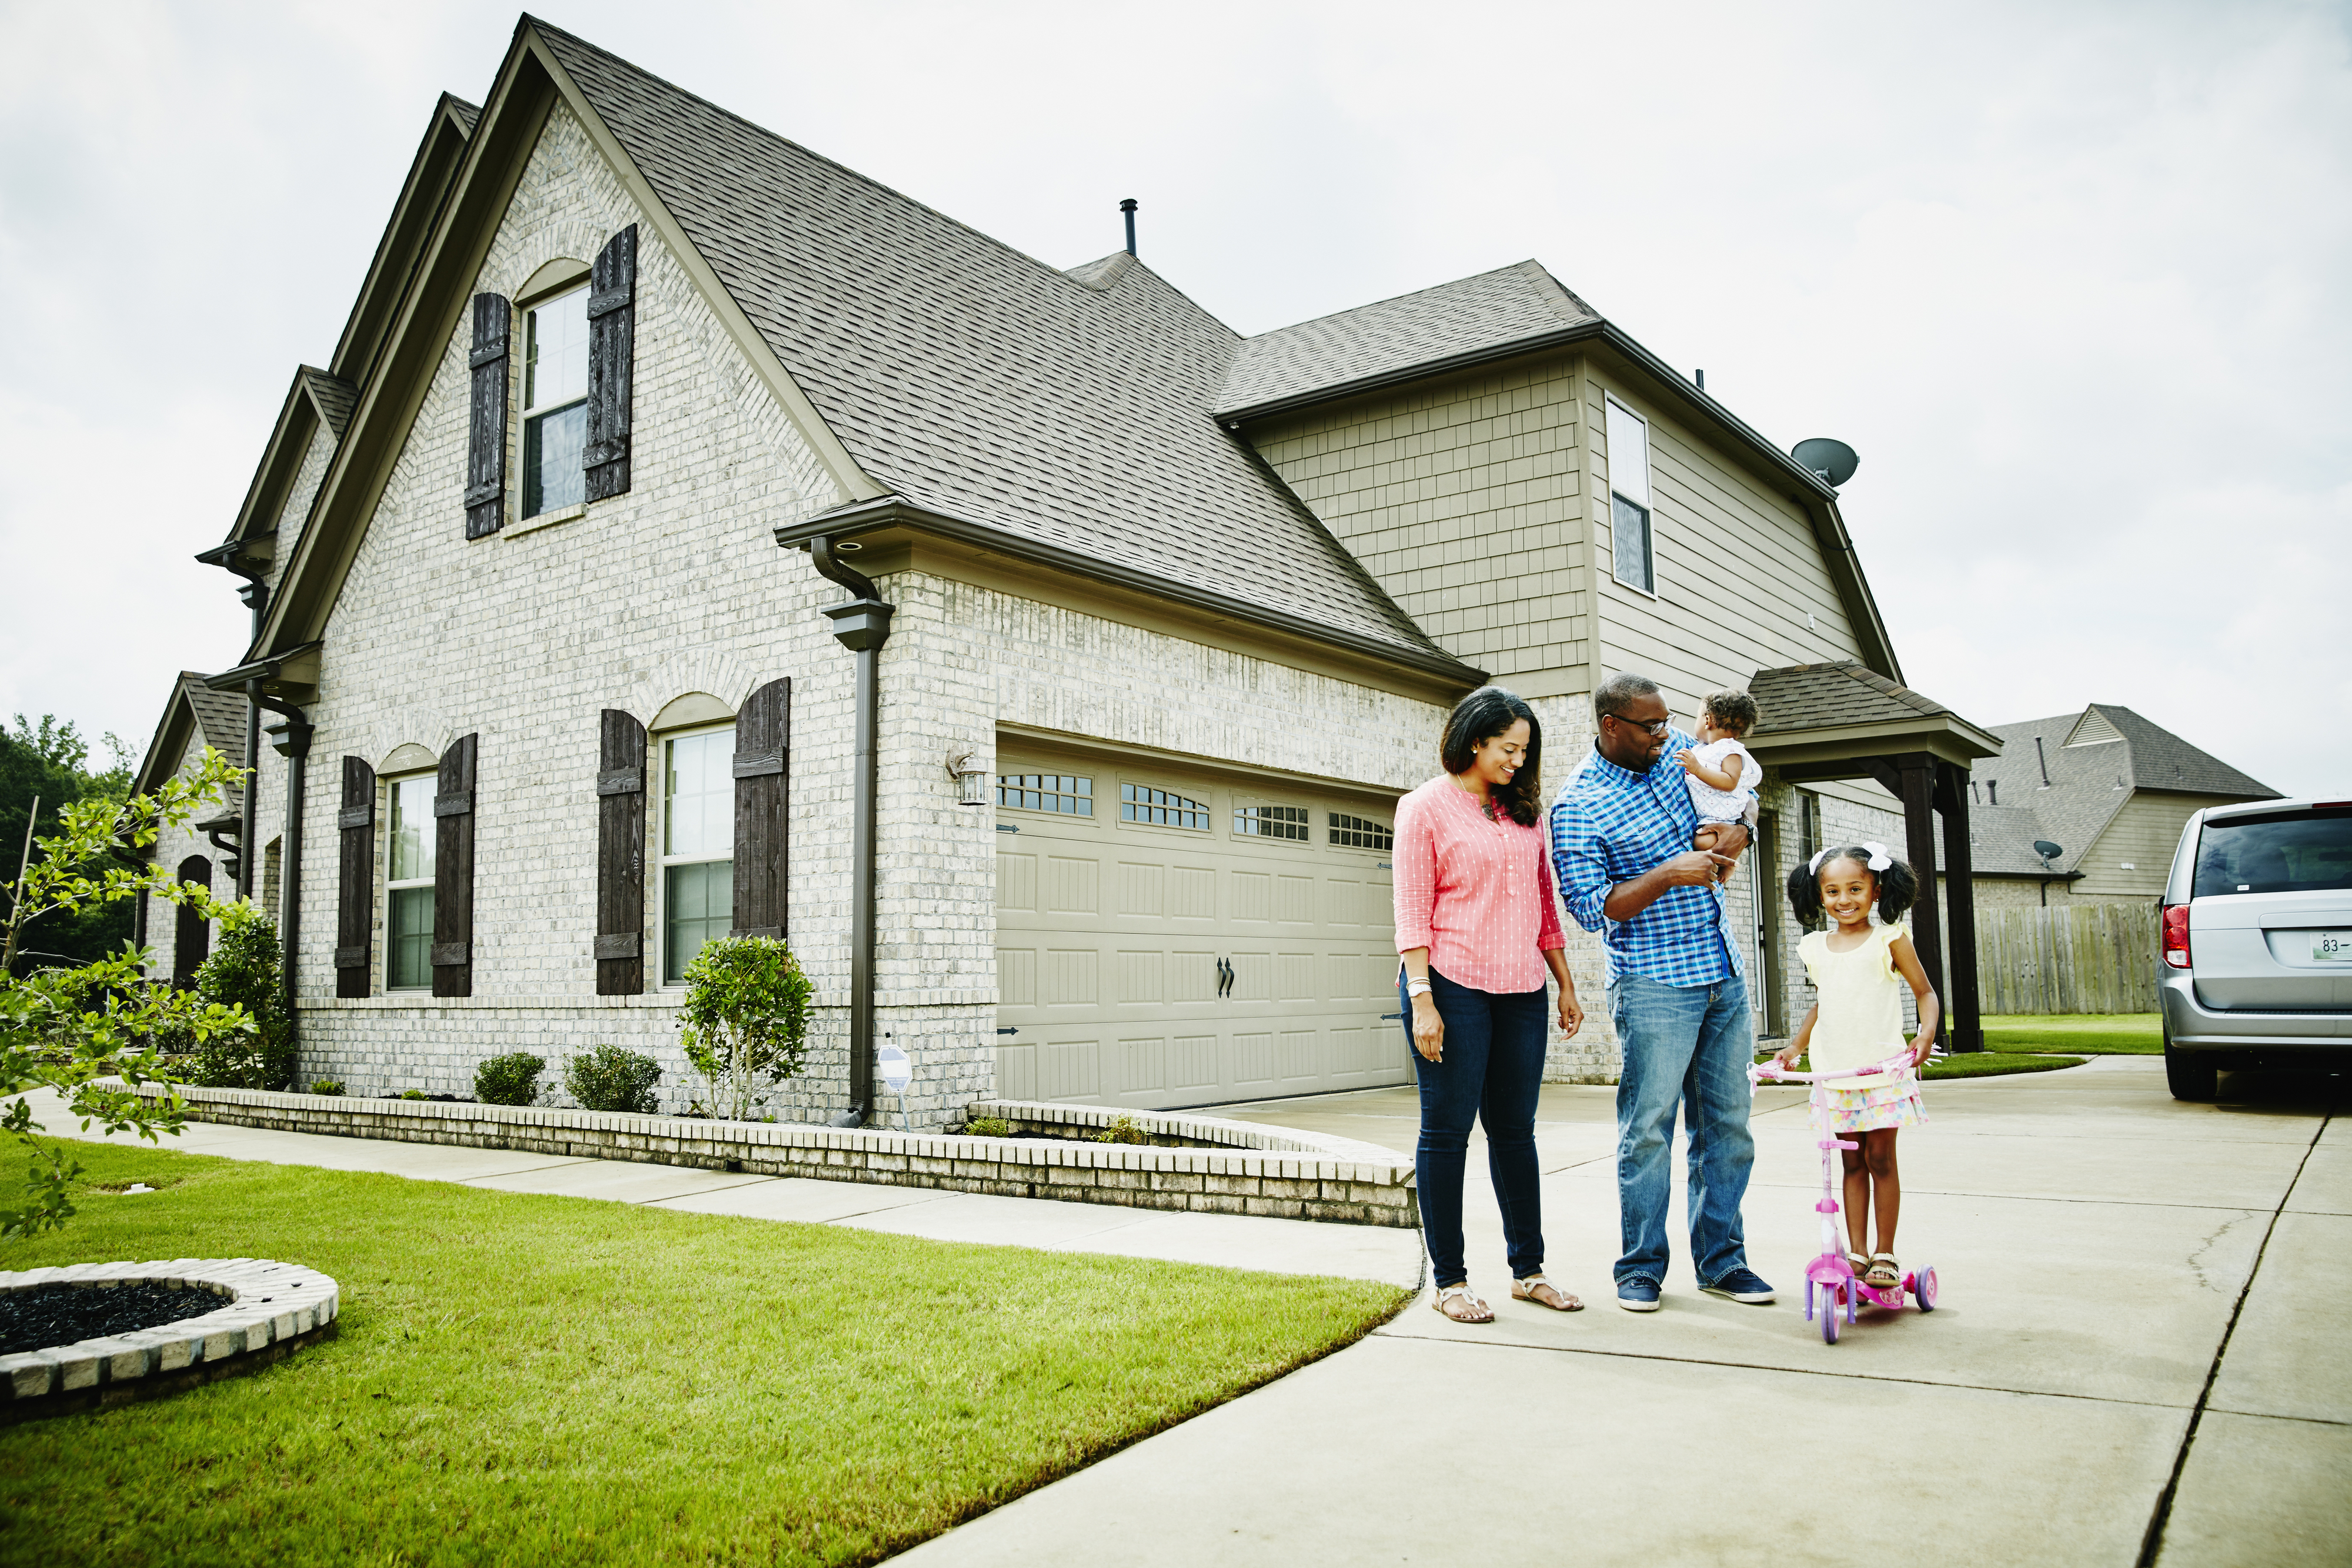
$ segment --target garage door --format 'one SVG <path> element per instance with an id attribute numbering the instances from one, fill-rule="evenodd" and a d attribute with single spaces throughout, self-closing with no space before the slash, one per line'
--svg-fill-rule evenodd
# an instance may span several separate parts
<path id="1" fill-rule="evenodd" d="M 1395 998 L 1391 883 L 1392 801 L 1249 779 L 1005 747 L 1000 749 L 998 789 L 998 1090 L 1003 1096 L 1163 1108 L 1408 1082 Z"/>

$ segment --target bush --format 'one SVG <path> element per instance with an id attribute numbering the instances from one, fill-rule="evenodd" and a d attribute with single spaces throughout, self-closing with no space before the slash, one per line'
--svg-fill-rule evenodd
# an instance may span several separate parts
<path id="1" fill-rule="evenodd" d="M 541 1092 L 540 1076 L 547 1065 L 543 1059 L 525 1052 L 514 1052 L 488 1058 L 478 1066 L 474 1081 L 478 1100 L 484 1103 L 526 1107 L 536 1103 Z"/>
<path id="2" fill-rule="evenodd" d="M 686 971 L 688 992 L 680 1015 L 684 1052 L 708 1086 L 710 1115 L 743 1121 L 765 1102 L 767 1091 L 799 1071 L 803 1048 L 806 1009 L 814 989 L 786 942 L 768 937 L 729 937 L 708 943 Z"/>
<path id="3" fill-rule="evenodd" d="M 313 1081 L 310 1085 L 310 1092 L 315 1095 L 331 1096 L 343 1096 L 346 1092 L 346 1086 L 342 1081 L 320 1078 Z"/>
<path id="4" fill-rule="evenodd" d="M 242 900 L 222 909 L 217 945 L 194 977 L 194 991 L 199 1002 L 240 1008 L 256 1021 L 253 1032 L 216 1033 L 187 1051 L 189 1081 L 206 1087 L 282 1090 L 293 1088 L 298 1062 L 295 1043 L 283 1004 L 280 945 L 276 931 L 255 904 Z"/>
<path id="5" fill-rule="evenodd" d="M 1002 1118 L 990 1116 L 970 1118 L 963 1130 L 968 1135 L 986 1137 L 1007 1137 L 1013 1134 L 1012 1124 Z"/>
<path id="6" fill-rule="evenodd" d="M 585 1056 L 568 1058 L 562 1068 L 564 1086 L 580 1106 L 590 1111 L 652 1113 L 658 1107 L 654 1091 L 660 1079 L 660 1066 L 652 1057 L 605 1043 Z"/>
<path id="7" fill-rule="evenodd" d="M 1122 1114 L 1117 1117 L 1111 1124 L 1094 1136 L 1093 1141 L 1104 1144 L 1127 1145 L 1141 1145 L 1149 1142 L 1147 1135 L 1139 1129 L 1130 1115 Z"/>

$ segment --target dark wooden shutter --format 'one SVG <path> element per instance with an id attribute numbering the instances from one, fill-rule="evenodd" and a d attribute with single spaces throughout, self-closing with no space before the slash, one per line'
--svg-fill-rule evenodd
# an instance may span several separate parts
<path id="1" fill-rule="evenodd" d="M 340 839 L 337 935 L 334 960 L 338 998 L 365 998 L 372 992 L 372 938 L 374 885 L 374 834 L 376 776 L 371 765 L 358 757 L 342 758 L 342 790 L 337 822 Z"/>
<path id="2" fill-rule="evenodd" d="M 470 997 L 473 921 L 474 850 L 478 735 L 469 735 L 454 741 L 440 758 L 435 803 L 436 843 L 434 938 L 430 952 L 435 997 Z"/>
<path id="3" fill-rule="evenodd" d="M 195 971 L 208 957 L 210 924 L 197 910 L 184 904 L 177 905 L 173 974 L 173 987 L 184 990 L 193 986 Z M 183 860 L 177 870 L 177 881 L 210 889 L 213 878 L 212 862 L 203 855 L 192 855 Z"/>
<path id="4" fill-rule="evenodd" d="M 631 452 L 635 294 L 636 273 L 637 227 L 633 225 L 615 235 L 600 252 L 593 267 L 588 312 L 590 333 L 588 408 L 584 454 L 586 500 L 592 502 L 627 492 L 631 486 Z"/>
<path id="5" fill-rule="evenodd" d="M 598 995 L 633 995 L 645 991 L 644 947 L 646 733 L 643 725 L 626 711 L 607 709 L 602 712 L 596 793 L 598 798 L 596 968 Z"/>
<path id="6" fill-rule="evenodd" d="M 786 873 L 790 679 L 773 681 L 757 689 L 742 706 L 737 720 L 733 769 L 735 783 L 732 936 L 785 936 L 787 917 Z"/>
<path id="7" fill-rule="evenodd" d="M 509 299 L 493 293 L 474 297 L 467 484 L 465 497 L 467 538 L 478 538 L 499 530 L 503 521 L 508 437 L 509 368 L 512 310 Z"/>

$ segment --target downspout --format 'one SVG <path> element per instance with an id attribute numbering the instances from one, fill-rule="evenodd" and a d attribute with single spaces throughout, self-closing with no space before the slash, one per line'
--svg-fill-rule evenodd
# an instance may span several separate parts
<path id="1" fill-rule="evenodd" d="M 300 938 L 302 824 L 307 758 L 315 728 L 298 706 L 261 694 L 257 680 L 247 685 L 257 713 L 263 706 L 280 716 L 281 722 L 268 727 L 273 748 L 288 758 L 288 789 L 281 862 L 280 902 L 284 947 L 281 965 L 281 988 L 289 1041 L 299 1047 L 299 1022 L 296 1009 L 297 975 Z"/>
<path id="2" fill-rule="evenodd" d="M 851 602 L 824 608 L 837 641 L 855 653 L 855 735 L 854 743 L 849 1074 L 848 1108 L 832 1120 L 833 1126 L 861 1126 L 873 1104 L 878 768 L 878 653 L 887 638 L 894 606 L 882 601 L 873 581 L 841 560 L 835 538 L 822 535 L 809 541 L 810 557 L 819 573 L 856 595 Z"/>
<path id="3" fill-rule="evenodd" d="M 245 767 L 251 771 L 242 787 L 235 892 L 238 898 L 250 897 L 257 852 L 253 841 L 256 830 L 255 788 L 258 779 L 257 753 L 260 740 L 260 703 L 257 682 L 247 683 L 248 705 L 245 739 Z M 240 563 L 237 552 L 240 541 L 234 539 L 197 554 L 196 559 L 205 564 L 217 566 L 246 580 L 238 594 L 251 614 L 249 646 L 257 646 L 270 594 L 264 571 Z"/>

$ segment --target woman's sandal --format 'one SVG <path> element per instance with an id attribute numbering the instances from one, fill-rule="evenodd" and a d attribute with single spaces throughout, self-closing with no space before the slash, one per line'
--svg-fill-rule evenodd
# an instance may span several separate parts
<path id="1" fill-rule="evenodd" d="M 1579 1298 L 1565 1291 L 1540 1273 L 1514 1280 L 1511 1291 L 1512 1299 L 1530 1301 L 1551 1310 L 1560 1312 L 1574 1312 L 1582 1310 L 1583 1304 Z M 1552 1299 L 1547 1300 L 1538 1291 L 1549 1291 Z"/>
<path id="2" fill-rule="evenodd" d="M 1864 1282 L 1878 1290 L 1890 1290 L 1901 1286 L 1902 1271 L 1895 1255 L 1886 1252 L 1874 1253 L 1868 1260 L 1868 1267 L 1863 1277 Z"/>
<path id="3" fill-rule="evenodd" d="M 1454 1322 L 1475 1324 L 1493 1322 L 1495 1315 L 1488 1304 L 1472 1291 L 1465 1281 L 1455 1285 L 1440 1287 L 1437 1296 L 1432 1302 L 1433 1308 Z M 1461 1302 L 1465 1310 L 1457 1312 L 1450 1308 L 1449 1303 Z"/>

